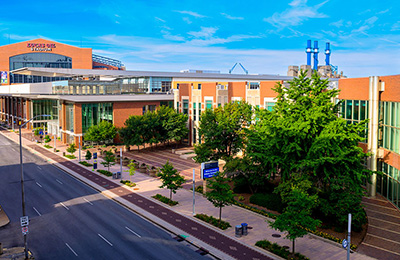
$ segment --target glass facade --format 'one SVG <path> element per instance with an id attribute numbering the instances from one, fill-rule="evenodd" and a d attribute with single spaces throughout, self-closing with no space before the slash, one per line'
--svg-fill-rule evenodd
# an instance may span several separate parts
<path id="1" fill-rule="evenodd" d="M 73 104 L 66 104 L 66 130 L 69 131 L 74 132 L 74 109 Z"/>
<path id="2" fill-rule="evenodd" d="M 185 99 L 183 99 L 182 106 L 183 106 L 182 109 L 182 113 L 186 115 L 188 115 L 189 111 L 189 100 Z"/>
<path id="3" fill-rule="evenodd" d="M 340 114 L 342 117 L 348 121 L 348 123 L 354 124 L 358 123 L 363 120 L 368 119 L 368 105 L 369 105 L 368 101 L 362 100 L 342 100 L 341 106 L 340 109 Z M 366 128 L 364 138 L 365 136 L 364 142 L 367 142 L 368 134 L 368 124 L 366 124 Z"/>
<path id="4" fill-rule="evenodd" d="M 57 54 L 49 53 L 28 53 L 9 57 L 9 66 L 10 70 L 13 70 L 26 67 L 31 67 L 54 68 L 72 68 L 72 58 L 65 56 Z M 13 74 L 10 73 L 10 83 L 30 83 L 47 82 L 65 79 L 60 77 L 48 77 L 36 76 Z"/>
<path id="5" fill-rule="evenodd" d="M 398 154 L 400 154 L 400 102 L 380 102 L 380 129 L 382 138 L 381 142 L 381 146 Z"/>
<path id="6" fill-rule="evenodd" d="M 96 125 L 102 121 L 108 121 L 112 123 L 113 121 L 113 104 L 111 103 L 90 103 L 86 104 L 82 104 L 82 133 L 86 133 L 89 127 Z"/>
<path id="7" fill-rule="evenodd" d="M 171 88 L 172 78 L 143 77 L 138 78 L 134 78 L 120 79 L 111 81 L 89 80 L 73 80 L 53 82 L 52 91 L 53 94 L 64 95 L 103 95 L 105 94 L 110 95 L 115 94 L 148 93 L 168 93 Z"/>
<path id="8" fill-rule="evenodd" d="M 59 108 L 58 101 L 56 100 L 32 100 L 32 107 L 31 118 L 32 118 L 39 115 L 51 115 L 51 117 L 39 117 L 35 118 L 33 122 L 33 126 L 34 128 L 42 126 L 46 122 L 54 120 L 58 120 L 58 114 Z"/>
<path id="9" fill-rule="evenodd" d="M 207 100 L 205 101 L 206 105 L 206 109 L 212 109 L 212 101 L 211 100 Z"/>
<path id="10" fill-rule="evenodd" d="M 400 170 L 393 167 L 383 162 L 380 162 L 380 169 L 383 173 L 382 175 L 378 175 L 377 178 L 377 192 L 379 193 L 388 199 L 395 205 L 400 208 Z"/>
<path id="11" fill-rule="evenodd" d="M 274 106 L 276 103 L 277 102 L 265 102 L 265 104 L 264 108 L 268 110 L 268 111 L 272 111 Z"/>

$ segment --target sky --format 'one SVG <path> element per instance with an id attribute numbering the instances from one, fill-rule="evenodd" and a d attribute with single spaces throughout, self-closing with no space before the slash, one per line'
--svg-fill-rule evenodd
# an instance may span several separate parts
<path id="1" fill-rule="evenodd" d="M 316 1 L 298 0 L 288 1 L 254 0 L 238 1 L 212 1 L 208 0 L 196 1 L 155 0 L 107 1 L 100 0 L 38 1 L 14 0 L 16 1 L 2 1 L 0 17 L 0 45 L 42 38 L 76 46 L 92 48 L 93 53 L 121 60 L 128 70 L 174 72 L 187 69 L 212 70 L 228 73 L 235 63 L 240 63 L 252 74 L 273 74 L 286 75 L 288 66 L 306 64 L 306 56 L 305 49 L 307 40 L 319 41 L 319 65 L 325 65 L 325 42 L 331 42 L 331 63 L 349 77 L 362 77 L 400 74 L 400 2 L 396 1 L 349 0 L 345 1 L 334 0 Z M 231 73 L 244 74 L 238 65 Z"/>

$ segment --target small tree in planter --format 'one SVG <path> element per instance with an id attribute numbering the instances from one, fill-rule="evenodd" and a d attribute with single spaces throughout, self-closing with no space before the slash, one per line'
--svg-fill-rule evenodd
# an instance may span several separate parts
<path id="1" fill-rule="evenodd" d="M 143 163 L 139 166 L 138 171 L 142 173 L 146 173 L 147 171 L 147 167 L 145 163 Z"/>
<path id="2" fill-rule="evenodd" d="M 108 172 L 110 170 L 110 166 L 116 165 L 115 164 L 115 156 L 113 152 L 111 151 L 106 151 L 104 154 L 103 160 L 105 161 L 101 162 L 101 163 L 103 166 L 108 168 Z"/>
<path id="3" fill-rule="evenodd" d="M 75 153 L 77 149 L 75 144 L 73 143 L 72 142 L 66 150 L 67 152 L 71 154 L 71 156 L 74 156 L 74 152 Z"/>
<path id="4" fill-rule="evenodd" d="M 128 164 L 129 170 L 128 170 L 130 178 L 130 182 L 132 183 L 131 178 L 135 173 L 136 169 L 136 164 L 132 161 Z"/>
<path id="5" fill-rule="evenodd" d="M 46 135 L 44 139 L 44 141 L 46 144 L 50 142 L 51 140 L 50 136 L 48 135 Z"/>
<path id="6" fill-rule="evenodd" d="M 86 160 L 90 160 L 92 158 L 92 154 L 91 154 L 90 150 L 87 150 L 85 157 Z"/>
<path id="7" fill-rule="evenodd" d="M 174 168 L 172 164 L 167 161 L 160 169 L 157 175 L 162 180 L 162 184 L 159 188 L 164 188 L 164 187 L 170 190 L 170 200 L 172 200 L 172 193 L 176 193 L 176 189 L 177 190 L 182 187 L 182 185 L 185 181 L 184 177 L 180 175 L 180 173 Z"/>
<path id="8" fill-rule="evenodd" d="M 154 166 L 152 166 L 149 170 L 149 176 L 154 177 L 156 177 L 157 173 L 157 168 Z"/>
<path id="9" fill-rule="evenodd" d="M 210 191 L 205 194 L 207 198 L 215 207 L 219 207 L 220 208 L 219 217 L 219 221 L 218 226 L 220 226 L 221 221 L 222 209 L 224 206 L 231 205 L 234 200 L 234 195 L 232 190 L 228 183 L 227 184 L 228 180 L 223 173 L 219 173 L 219 174 L 215 176 L 215 177 L 208 180 L 208 182 L 207 187 Z"/>

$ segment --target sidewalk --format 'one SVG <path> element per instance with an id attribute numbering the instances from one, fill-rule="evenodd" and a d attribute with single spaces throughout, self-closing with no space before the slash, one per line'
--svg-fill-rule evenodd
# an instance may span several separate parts
<path id="1" fill-rule="evenodd" d="M 192 240 L 211 251 L 216 252 L 211 246 L 217 248 L 224 253 L 219 255 L 222 258 L 232 257 L 239 259 L 280 259 L 268 253 L 254 246 L 256 241 L 264 239 L 277 243 L 282 246 L 288 246 L 291 250 L 291 242 L 283 237 L 285 235 L 268 227 L 267 218 L 236 206 L 228 206 L 223 208 L 222 213 L 223 220 L 229 222 L 232 227 L 224 231 L 219 231 L 215 228 L 193 217 L 193 202 L 192 191 L 181 189 L 172 198 L 180 203 L 176 206 L 168 207 L 150 197 L 158 193 L 168 197 L 169 190 L 159 188 L 161 182 L 156 178 L 152 178 L 145 174 L 137 173 L 131 179 L 138 185 L 133 188 L 121 187 L 119 181 L 94 172 L 90 169 L 79 164 L 77 159 L 71 160 L 61 157 L 67 146 L 56 145 L 60 152 L 56 154 L 39 144 L 23 139 L 23 145 L 47 157 L 53 162 L 62 165 L 68 172 L 75 171 L 74 175 L 90 185 L 98 188 L 101 192 L 106 193 L 121 203 L 129 204 L 128 206 L 150 218 L 159 220 L 166 223 L 164 227 L 177 228 L 190 235 Z M 308 235 L 302 238 L 296 239 L 296 251 L 312 259 L 318 260 L 323 259 L 327 260 L 346 259 L 346 252 L 339 244 L 314 236 Z M 195 213 L 202 213 L 218 217 L 219 209 L 215 208 L 210 202 L 200 194 L 195 194 Z M 234 226 L 244 222 L 248 223 L 253 229 L 249 230 L 249 234 L 240 238 L 234 236 Z M 17 142 L 18 142 L 18 134 L 2 130 L 2 134 Z M 356 252 L 351 255 L 351 259 L 375 259 Z M 123 167 L 122 179 L 129 181 L 130 177 L 126 171 L 128 167 Z M 121 171 L 118 164 L 109 168 L 111 172 Z M 99 169 L 105 169 L 100 163 L 100 158 L 98 163 Z M 274 234 L 281 234 L 280 238 L 271 237 Z M 254 250 L 249 250 L 241 245 L 247 245 Z M 249 252 L 246 256 L 241 252 Z M 82 160 L 85 155 L 82 153 Z M 259 253 L 264 252 L 264 256 Z"/>

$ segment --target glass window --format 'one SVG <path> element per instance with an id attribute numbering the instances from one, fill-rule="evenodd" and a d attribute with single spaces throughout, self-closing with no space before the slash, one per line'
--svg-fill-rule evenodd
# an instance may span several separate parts
<path id="1" fill-rule="evenodd" d="M 196 111 L 197 109 L 196 108 L 196 104 L 197 103 L 193 102 L 193 120 L 196 121 Z"/>
<path id="2" fill-rule="evenodd" d="M 359 118 L 359 111 L 360 113 L 359 109 L 360 111 L 359 106 L 359 102 L 360 101 L 356 100 L 355 99 L 354 104 L 353 119 L 356 120 L 360 119 Z"/>
<path id="3" fill-rule="evenodd" d="M 351 118 L 352 116 L 352 100 L 346 100 L 346 119 L 353 119 Z"/>
<path id="4" fill-rule="evenodd" d="M 182 107 L 183 114 L 184 114 L 188 115 L 189 109 L 189 100 L 185 99 L 183 99 L 183 109 Z"/>
<path id="5" fill-rule="evenodd" d="M 107 121 L 112 123 L 113 121 L 113 104 L 111 103 L 90 103 L 86 104 L 82 104 L 82 133 L 86 133 L 89 127 L 96 125 L 102 121 Z"/>
<path id="6" fill-rule="evenodd" d="M 275 102 L 265 102 L 265 109 L 269 110 L 267 111 L 272 111 L 275 104 Z"/>
<path id="7" fill-rule="evenodd" d="M 202 84 L 198 84 L 198 90 L 201 90 Z"/>
<path id="8" fill-rule="evenodd" d="M 206 100 L 206 109 L 212 109 L 212 100 Z"/>

